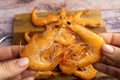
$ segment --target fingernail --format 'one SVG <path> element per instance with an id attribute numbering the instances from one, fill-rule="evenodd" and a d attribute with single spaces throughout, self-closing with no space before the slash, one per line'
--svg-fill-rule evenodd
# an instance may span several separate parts
<path id="1" fill-rule="evenodd" d="M 106 43 L 103 47 L 103 50 L 104 52 L 112 54 L 114 50 L 113 47 L 107 44 Z"/>
<path id="2" fill-rule="evenodd" d="M 17 63 L 20 68 L 23 67 L 24 67 L 29 64 L 29 62 L 28 58 L 22 58 L 18 60 Z"/>

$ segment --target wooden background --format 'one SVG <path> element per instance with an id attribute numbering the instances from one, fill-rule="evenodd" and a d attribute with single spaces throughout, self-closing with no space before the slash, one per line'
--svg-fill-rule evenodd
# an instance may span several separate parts
<path id="1" fill-rule="evenodd" d="M 69 10 L 75 10 L 92 9 L 100 9 L 102 14 L 103 19 L 105 22 L 107 31 L 110 32 L 119 32 L 120 30 L 120 0 L 0 0 L 0 38 L 4 36 L 6 34 L 12 34 L 13 30 L 13 22 L 14 24 L 13 19 L 15 14 L 26 13 L 30 13 L 36 5 L 37 6 L 39 7 L 39 11 L 45 12 L 46 11 L 55 11 L 60 10 L 61 7 L 65 7 Z M 5 40 L 1 45 L 0 43 L 0 46 L 11 45 L 11 40 L 13 39 L 9 39 Z"/>

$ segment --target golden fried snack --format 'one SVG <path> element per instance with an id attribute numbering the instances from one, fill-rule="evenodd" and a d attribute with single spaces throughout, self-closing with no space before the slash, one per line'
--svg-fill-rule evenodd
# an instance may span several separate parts
<path id="1" fill-rule="evenodd" d="M 84 11 L 77 12 L 73 15 L 72 15 L 69 17 L 68 17 L 66 21 L 75 22 L 80 25 L 90 27 L 100 27 L 102 25 L 100 23 L 94 20 L 86 18 L 82 18 L 81 16 L 89 12 L 89 10 L 82 10 Z"/>
<path id="2" fill-rule="evenodd" d="M 35 76 L 35 79 L 48 79 L 52 77 L 58 76 L 60 73 L 59 72 L 49 71 L 42 71 L 44 72 L 39 71 Z"/>
<path id="3" fill-rule="evenodd" d="M 69 75 L 74 75 L 83 79 L 85 79 L 89 80 L 93 78 L 97 73 L 97 69 L 96 71 L 92 66 L 93 65 L 89 65 L 87 66 L 82 68 L 80 67 L 76 64 L 73 62 L 76 61 L 77 62 L 78 61 L 85 56 L 86 56 L 86 52 L 88 51 L 88 45 L 84 43 L 77 43 L 79 44 L 70 45 L 72 46 L 68 47 L 69 48 L 67 49 L 72 51 L 68 53 L 64 56 L 64 59 L 62 59 L 59 65 L 60 65 L 60 70 L 61 68 L 62 73 Z"/>
<path id="4" fill-rule="evenodd" d="M 27 43 L 29 43 L 31 41 L 31 37 L 29 35 L 30 32 L 25 32 L 24 34 L 24 38 Z"/>
<path id="5" fill-rule="evenodd" d="M 27 43 L 28 43 L 33 40 L 39 37 L 39 35 L 40 34 L 36 33 L 33 35 L 32 36 L 32 37 L 29 36 L 30 32 L 25 32 L 24 34 L 24 38 Z"/>
<path id="6" fill-rule="evenodd" d="M 67 66 L 60 64 L 60 68 L 62 72 L 63 73 L 69 75 L 73 75 L 83 79 L 84 80 L 89 80 L 93 78 L 94 78 L 97 73 L 97 70 L 94 69 L 92 65 L 89 65 L 83 68 L 79 68 L 71 66 Z"/>
<path id="7" fill-rule="evenodd" d="M 74 63 L 76 63 L 79 67 L 84 67 L 90 64 L 92 64 L 98 61 L 101 57 L 101 48 L 103 44 L 105 44 L 104 40 L 102 39 L 104 38 L 102 38 L 98 35 L 86 28 L 74 22 L 70 22 L 70 24 L 66 23 L 66 26 L 71 30 L 79 35 L 79 36 L 83 41 L 84 42 L 88 44 L 89 45 L 91 46 L 89 46 L 91 49 L 92 50 L 88 52 L 88 56 L 86 56 L 78 61 Z"/>
<path id="8" fill-rule="evenodd" d="M 66 18 L 67 15 L 66 14 L 67 12 L 65 8 L 62 8 L 60 14 L 60 16 L 59 16 L 61 20 Z"/>
<path id="9" fill-rule="evenodd" d="M 73 75 L 74 74 L 76 76 L 81 78 L 85 80 L 89 80 L 93 78 L 94 78 L 97 73 L 97 70 L 94 69 L 92 65 L 89 65 L 83 68 L 81 68 L 81 70 L 74 71 Z"/>
<path id="10" fill-rule="evenodd" d="M 46 50 L 48 50 L 46 49 L 51 50 L 49 49 L 53 42 L 56 37 L 58 30 L 59 29 L 55 29 L 49 32 L 47 31 L 44 33 L 38 38 L 34 40 L 29 42 L 27 46 L 22 50 L 21 55 L 23 57 L 28 57 L 30 61 L 29 68 L 35 70 L 42 70 L 40 71 L 49 70 L 53 70 L 57 65 L 61 59 L 61 56 L 63 55 L 60 55 L 56 57 L 52 60 L 51 58 L 51 60 L 44 58 L 47 56 L 39 56 L 43 54 L 44 54 L 48 55 L 47 54 Z M 56 52 L 57 54 L 57 51 Z"/>
<path id="11" fill-rule="evenodd" d="M 71 31 L 65 28 L 61 28 L 59 32 L 59 35 L 57 39 L 56 38 L 56 42 L 57 42 L 62 45 L 67 45 L 65 46 L 69 45 L 74 44 L 77 42 L 76 37 Z"/>
<path id="12" fill-rule="evenodd" d="M 62 8 L 60 13 L 57 15 L 51 15 L 46 17 L 40 18 L 37 17 L 36 12 L 37 8 L 35 8 L 32 13 L 32 19 L 31 17 L 32 23 L 36 26 L 45 26 L 46 29 L 41 35 L 35 34 L 31 37 L 30 37 L 28 32 L 27 31 L 24 35 L 25 39 L 28 43 L 25 48 L 21 51 L 21 57 L 28 57 L 30 61 L 29 67 L 30 69 L 39 71 L 38 75 L 37 73 L 37 78 L 39 78 L 41 74 L 42 75 L 46 77 L 51 77 L 49 76 L 54 75 L 54 72 L 53 71 L 57 68 L 58 68 L 61 70 L 58 72 L 69 75 L 74 75 L 81 78 L 86 79 L 91 79 L 95 76 L 97 72 L 92 66 L 92 64 L 98 61 L 101 57 L 101 48 L 103 44 L 105 44 L 104 40 L 98 35 L 85 27 L 85 26 L 100 27 L 99 22 L 89 19 L 81 18 L 81 15 L 85 14 L 90 11 L 87 10 L 75 13 L 76 14 L 70 15 L 68 16 L 65 8 Z"/>
<path id="13" fill-rule="evenodd" d="M 35 7 L 32 13 L 31 19 L 33 24 L 36 26 L 41 26 L 54 22 L 58 21 L 58 17 L 55 15 L 51 14 L 46 17 L 42 18 L 38 17 L 36 13 L 36 12 L 38 8 L 36 7 Z"/>
<path id="14" fill-rule="evenodd" d="M 100 25 L 100 23 L 96 21 L 85 18 L 75 18 L 75 22 L 79 24 L 84 26 L 95 27 L 99 27 Z"/>

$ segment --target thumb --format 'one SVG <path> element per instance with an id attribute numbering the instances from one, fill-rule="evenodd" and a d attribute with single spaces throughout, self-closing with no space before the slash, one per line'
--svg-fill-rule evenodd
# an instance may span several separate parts
<path id="1" fill-rule="evenodd" d="M 102 49 L 103 51 L 103 55 L 110 59 L 111 60 L 117 63 L 120 63 L 120 48 L 106 44 L 104 46 L 103 44 L 103 49 Z"/>
<path id="2" fill-rule="evenodd" d="M 18 59 L 5 62 L 0 62 L 0 80 L 10 78 L 15 76 L 21 73 L 26 69 L 27 69 L 29 62 L 28 58 L 22 58 Z"/>

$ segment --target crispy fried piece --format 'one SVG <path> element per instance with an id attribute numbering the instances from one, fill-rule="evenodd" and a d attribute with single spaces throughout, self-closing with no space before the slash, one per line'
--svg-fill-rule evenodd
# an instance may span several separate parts
<path id="1" fill-rule="evenodd" d="M 81 78 L 85 80 L 90 80 L 95 77 L 96 73 L 97 75 L 97 70 L 94 69 L 92 65 L 89 65 L 85 67 L 80 69 L 80 70 L 73 71 L 75 72 L 73 74 L 76 76 Z"/>
<path id="2" fill-rule="evenodd" d="M 67 14 L 66 16 L 67 12 L 65 8 L 62 8 L 60 12 L 60 20 L 62 20 L 66 18 L 67 16 Z"/>
<path id="3" fill-rule="evenodd" d="M 25 32 L 24 34 L 24 38 L 27 43 L 29 43 L 31 41 L 31 37 L 29 35 L 30 32 Z"/>
<path id="4" fill-rule="evenodd" d="M 100 27 L 100 23 L 94 20 L 89 19 L 85 18 L 81 18 L 82 15 L 88 13 L 90 11 L 86 10 L 83 10 L 85 11 L 81 11 L 81 13 L 79 12 L 73 15 L 73 20 L 77 23 L 83 26 L 98 27 Z"/>
<path id="5" fill-rule="evenodd" d="M 82 10 L 84 11 L 79 11 L 72 15 L 73 18 L 76 19 L 74 18 L 79 18 L 83 15 L 89 12 L 89 10 Z"/>
<path id="6" fill-rule="evenodd" d="M 65 54 L 67 50 L 67 54 L 65 55 L 64 56 L 64 57 L 61 61 L 62 64 L 66 66 L 70 66 L 74 67 L 78 66 L 76 62 L 77 62 L 82 58 L 86 56 L 86 52 L 88 51 L 88 45 L 87 45 L 84 43 L 76 43 L 78 44 L 73 44 L 69 46 L 65 52 L 64 50 Z M 68 51 L 68 50 L 70 50 L 69 54 Z"/>
<path id="7" fill-rule="evenodd" d="M 74 75 L 81 78 L 85 79 L 89 79 L 93 78 L 96 74 L 97 72 L 92 66 L 92 64 L 98 61 L 101 57 L 101 48 L 103 44 L 105 44 L 104 40 L 99 36 L 95 33 L 89 30 L 85 27 L 83 26 L 88 26 L 97 27 L 101 26 L 100 23 L 90 19 L 82 18 L 80 17 L 83 15 L 87 13 L 89 11 L 88 10 L 75 13 L 75 14 L 68 16 L 65 8 L 62 8 L 60 13 L 57 15 L 49 15 L 46 17 L 37 17 L 36 10 L 38 9 L 36 8 L 35 7 L 32 13 L 32 19 L 31 17 L 32 23 L 36 26 L 45 26 L 46 28 L 45 32 L 38 36 L 38 34 L 35 34 L 31 37 L 29 37 L 29 33 L 25 33 L 24 36 L 28 44 L 21 52 L 21 57 L 28 57 L 30 61 L 29 69 L 40 71 L 39 74 L 40 74 L 46 77 L 51 77 L 49 76 L 54 75 L 54 72 L 52 72 L 56 67 L 58 64 L 62 73 L 69 75 L 73 74 Z M 80 39 L 82 39 L 83 43 L 82 44 Z"/>
<path id="8" fill-rule="evenodd" d="M 43 17 L 43 18 L 37 16 L 36 12 L 38 8 L 36 6 L 32 12 L 32 14 L 31 18 L 32 22 L 34 25 L 39 27 L 40 26 L 41 26 L 54 22 L 58 21 L 58 16 L 51 14 L 50 13 L 47 17 Z"/>
<path id="9" fill-rule="evenodd" d="M 75 18 L 75 22 L 83 26 L 94 27 L 99 27 L 101 24 L 98 22 L 97 21 L 85 18 Z"/>
<path id="10" fill-rule="evenodd" d="M 61 28 L 59 32 L 59 35 L 56 41 L 60 44 L 63 45 L 67 46 L 73 44 L 75 44 L 77 41 L 76 36 L 71 32 L 70 31 L 70 30 L 65 29 L 67 28 Z"/>
<path id="11" fill-rule="evenodd" d="M 40 71 L 34 76 L 36 80 L 37 79 L 48 79 L 52 77 L 58 76 L 60 73 L 59 72 L 49 71 L 42 71 L 44 72 Z"/>
<path id="12" fill-rule="evenodd" d="M 72 51 L 73 52 L 70 52 L 66 51 L 69 52 L 65 55 L 64 59 L 62 59 L 59 65 L 60 65 L 60 70 L 61 68 L 62 73 L 69 75 L 72 75 L 73 73 L 73 75 L 81 78 L 84 79 L 90 80 L 91 79 L 96 75 L 97 71 L 97 70 L 94 69 L 91 64 L 85 67 L 81 68 L 76 64 L 75 63 L 74 61 L 78 61 L 85 56 L 85 52 L 86 53 L 88 49 L 88 45 L 87 45 L 84 43 L 78 43 L 80 44 L 75 44 L 69 47 L 68 49 Z"/>
<path id="13" fill-rule="evenodd" d="M 77 62 L 78 66 L 80 67 L 84 67 L 91 64 L 96 62 L 97 61 L 101 58 L 101 49 L 103 44 L 105 44 L 104 40 L 102 40 L 104 39 L 100 37 L 100 36 L 93 32 L 84 27 L 77 24 L 78 23 L 70 22 L 72 24 L 69 25 L 68 23 L 67 25 L 72 31 L 77 33 L 82 40 L 86 43 L 90 45 L 89 48 L 90 46 L 91 50 L 92 51 L 88 52 L 88 56 L 86 56 L 78 61 Z"/>
<path id="14" fill-rule="evenodd" d="M 100 22 L 98 22 L 94 20 L 85 18 L 81 18 L 82 15 L 88 13 L 89 11 L 88 10 L 84 10 L 84 11 L 77 12 L 73 15 L 72 15 L 66 19 L 68 20 L 66 21 L 75 22 L 80 25 L 90 27 L 100 27 L 101 26 Z"/>
<path id="15" fill-rule="evenodd" d="M 46 31 L 50 31 L 56 28 L 60 28 L 59 22 L 56 22 L 46 25 L 45 26 Z"/>
<path id="16" fill-rule="evenodd" d="M 77 68 L 78 67 L 66 66 L 61 63 L 60 62 L 59 67 L 60 69 L 63 74 L 72 75 L 74 72 L 75 70 L 76 72 Z M 69 61 L 69 63 L 70 63 L 70 62 Z"/>
<path id="17" fill-rule="evenodd" d="M 42 34 L 39 38 L 32 41 L 21 51 L 21 57 L 28 57 L 30 61 L 29 68 L 33 70 L 38 70 L 42 71 L 53 70 L 57 65 L 62 58 L 61 59 L 62 55 L 56 56 L 52 62 L 51 61 L 45 62 L 40 59 L 39 54 L 42 54 L 42 51 L 45 52 L 43 51 L 47 49 L 51 47 L 49 46 L 51 46 L 53 42 L 56 37 L 58 30 L 59 29 L 54 29 L 56 30 L 53 30 L 49 32 L 47 31 Z"/>
<path id="18" fill-rule="evenodd" d="M 25 32 L 24 34 L 24 38 L 27 43 L 28 43 L 33 40 L 38 38 L 39 37 L 39 33 L 36 33 L 32 35 L 32 37 L 29 36 L 30 32 Z"/>
<path id="19" fill-rule="evenodd" d="M 96 76 L 97 72 L 98 71 L 94 69 L 92 65 L 89 65 L 83 68 L 80 68 L 76 66 L 77 67 L 73 66 L 67 66 L 62 64 L 58 64 L 60 65 L 60 70 L 61 68 L 62 73 L 69 75 L 73 75 L 83 79 L 86 80 L 90 80 Z M 69 63 L 70 63 L 70 62 L 69 61 Z"/>

